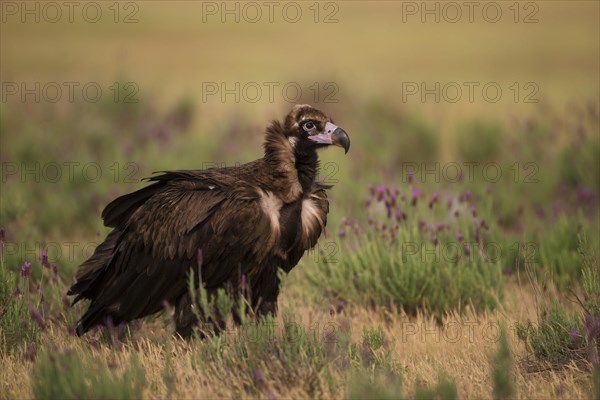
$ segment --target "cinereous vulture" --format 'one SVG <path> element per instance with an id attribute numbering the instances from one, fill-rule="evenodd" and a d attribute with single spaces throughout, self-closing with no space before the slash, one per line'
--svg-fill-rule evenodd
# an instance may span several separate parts
<path id="1" fill-rule="evenodd" d="M 331 188 L 315 180 L 318 164 L 317 149 L 332 145 L 340 146 L 347 152 L 351 143 L 347 133 L 336 125 L 322 112 L 308 105 L 295 105 L 282 123 L 274 120 L 266 130 L 264 157 L 240 166 L 210 169 L 170 171 L 148 178 L 151 184 L 137 191 L 120 197 L 109 203 L 102 213 L 105 226 L 113 229 L 88 260 L 79 266 L 74 284 L 67 294 L 76 295 L 73 304 L 82 299 L 91 299 L 89 307 L 77 325 L 77 334 L 82 335 L 94 326 L 111 322 L 116 325 L 159 312 L 168 304 L 174 305 L 176 330 L 181 336 L 188 337 L 199 322 L 190 293 L 190 271 L 195 271 L 207 293 L 212 296 L 220 288 L 228 289 L 228 293 L 239 293 L 242 285 L 248 294 L 247 302 L 257 316 L 276 312 L 279 289 L 278 267 L 288 272 L 295 267 L 304 253 L 315 246 L 326 224 L 329 205 L 325 190 Z"/>

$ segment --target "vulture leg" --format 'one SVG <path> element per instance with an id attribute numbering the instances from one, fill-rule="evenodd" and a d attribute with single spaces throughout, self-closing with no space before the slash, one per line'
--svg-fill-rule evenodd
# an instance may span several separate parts
<path id="1" fill-rule="evenodd" d="M 220 334 L 225 327 L 225 317 L 221 315 L 215 307 L 210 311 L 211 315 L 207 317 L 200 304 L 193 304 L 190 293 L 186 293 L 179 298 L 175 307 L 175 317 L 176 333 L 185 339 L 193 337 L 195 327 L 199 327 L 199 335 L 203 338 L 209 333 L 216 335 Z M 206 293 L 209 299 L 215 295 L 217 291 Z"/>
<path id="2" fill-rule="evenodd" d="M 270 314 L 275 316 L 277 312 L 277 300 L 279 293 L 280 280 L 276 273 L 267 269 L 262 271 L 251 280 L 251 288 L 252 308 L 258 317 Z"/>
<path id="3" fill-rule="evenodd" d="M 193 328 L 198 324 L 198 320 L 192 309 L 192 301 L 190 296 L 187 292 L 179 299 L 176 305 L 175 310 L 175 317 L 176 333 L 180 335 L 181 337 L 186 339 L 191 337 L 193 333 Z"/>

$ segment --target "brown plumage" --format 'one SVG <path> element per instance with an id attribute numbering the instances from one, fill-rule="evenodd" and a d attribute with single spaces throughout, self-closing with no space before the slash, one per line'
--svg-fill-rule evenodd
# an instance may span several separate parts
<path id="1" fill-rule="evenodd" d="M 160 311 L 166 302 L 175 305 L 177 332 L 188 337 L 196 323 L 188 290 L 190 270 L 198 271 L 197 256 L 199 249 L 202 255 L 201 280 L 209 295 L 221 287 L 238 294 L 243 275 L 248 282 L 251 306 L 257 314 L 275 313 L 279 290 L 278 267 L 288 272 L 295 267 L 305 251 L 314 247 L 326 224 L 329 207 L 325 189 L 330 188 L 315 181 L 318 164 L 317 149 L 333 144 L 348 150 L 350 143 L 346 133 L 332 123 L 324 113 L 307 105 L 298 105 L 293 108 L 283 123 L 274 120 L 267 129 L 263 158 L 240 166 L 214 169 L 169 171 L 148 179 L 152 184 L 137 191 L 120 197 L 108 204 L 102 214 L 105 225 L 113 229 L 91 257 L 80 266 L 76 275 L 77 282 L 70 288 L 69 295 L 77 295 L 73 302 L 90 298 L 90 306 L 79 322 L 77 332 L 81 335 L 94 326 L 110 321 L 115 324 L 143 317 Z"/>

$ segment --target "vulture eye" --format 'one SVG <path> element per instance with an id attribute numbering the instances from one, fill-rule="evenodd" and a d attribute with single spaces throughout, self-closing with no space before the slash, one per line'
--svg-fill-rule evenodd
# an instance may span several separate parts
<path id="1" fill-rule="evenodd" d="M 313 130 L 316 129 L 316 126 L 313 122 L 309 121 L 303 125 L 303 129 L 308 132 Z"/>

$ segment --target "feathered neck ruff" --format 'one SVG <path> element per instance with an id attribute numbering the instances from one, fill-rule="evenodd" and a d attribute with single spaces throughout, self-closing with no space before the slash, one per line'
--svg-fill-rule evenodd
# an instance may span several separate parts
<path id="1" fill-rule="evenodd" d="M 316 150 L 308 144 L 301 140 L 296 140 L 294 145 L 286 135 L 284 128 L 279 121 L 273 121 L 266 131 L 266 136 L 264 146 L 264 159 L 271 169 L 271 173 L 275 179 L 275 184 L 282 189 L 282 199 L 286 202 L 290 202 L 297 199 L 303 193 L 309 193 L 312 186 L 315 180 L 318 161 Z M 293 136 L 292 140 L 297 139 Z"/>

